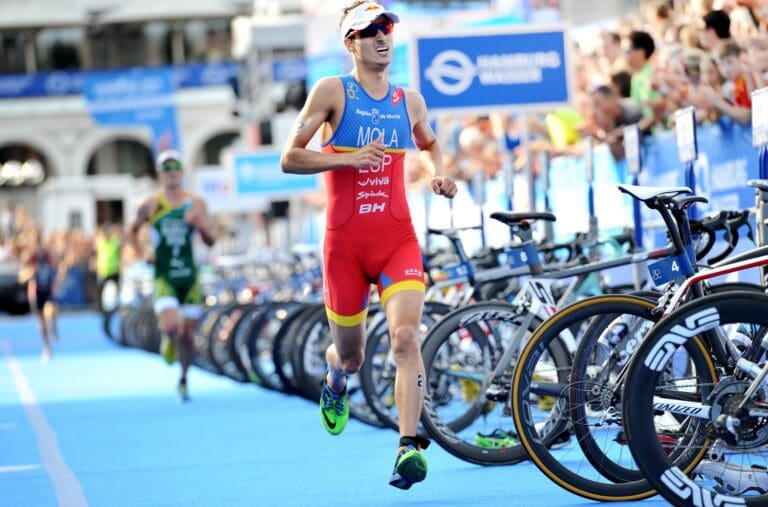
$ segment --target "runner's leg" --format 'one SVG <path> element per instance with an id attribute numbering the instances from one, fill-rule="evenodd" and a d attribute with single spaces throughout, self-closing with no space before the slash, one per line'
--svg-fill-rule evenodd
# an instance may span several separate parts
<path id="1" fill-rule="evenodd" d="M 328 373 L 326 379 L 327 384 L 332 391 L 339 394 L 345 389 L 347 376 L 359 371 L 364 359 L 365 333 L 365 321 L 353 326 L 343 326 L 329 320 L 333 342 L 326 351 L 326 359 L 328 367 Z"/>
<path id="2" fill-rule="evenodd" d="M 420 349 L 421 343 L 418 330 L 422 312 L 424 295 L 421 291 L 404 290 L 391 295 L 386 302 L 385 311 L 390 333 L 392 350 L 397 369 L 395 381 L 395 399 L 398 412 L 401 436 L 416 436 L 426 383 L 425 372 Z"/>

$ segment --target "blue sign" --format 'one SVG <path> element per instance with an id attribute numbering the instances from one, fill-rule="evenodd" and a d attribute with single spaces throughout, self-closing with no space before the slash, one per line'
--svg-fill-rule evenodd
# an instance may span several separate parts
<path id="1" fill-rule="evenodd" d="M 515 268 L 534 264 L 540 262 L 538 256 L 538 251 L 534 245 L 526 245 L 524 246 L 512 248 L 504 252 L 506 255 L 506 265 L 511 268 Z"/>
<path id="2" fill-rule="evenodd" d="M 84 93 L 83 86 L 84 81 L 95 75 L 102 74 L 102 71 L 54 71 L 30 74 L 0 74 L 0 99 L 7 98 L 80 95 Z M 184 88 L 214 86 L 226 86 L 238 72 L 239 66 L 236 62 L 227 61 L 218 63 L 203 63 L 161 67 L 139 67 L 140 71 L 167 70 L 172 71 L 177 88 Z M 132 69 L 122 69 L 116 72 L 130 72 Z"/>
<path id="3" fill-rule="evenodd" d="M 453 35 L 431 35 L 418 37 L 414 44 L 414 85 L 422 94 L 430 111 L 484 110 L 491 108 L 549 107 L 568 104 L 570 96 L 569 64 L 567 47 L 569 40 L 563 28 L 522 31 L 466 32 Z"/>
<path id="4" fill-rule="evenodd" d="M 175 76 L 171 70 L 166 68 L 151 69 L 139 68 L 126 71 L 111 71 L 88 73 L 83 82 L 83 90 L 89 111 L 96 122 L 101 125 L 114 126 L 148 125 L 152 132 L 152 143 L 155 154 L 169 148 L 181 148 L 174 99 L 176 84 Z"/>
<path id="5" fill-rule="evenodd" d="M 236 194 L 253 196 L 258 195 L 268 197 L 277 197 L 303 193 L 309 191 L 313 191 L 318 189 L 317 175 L 300 175 L 283 173 L 280 164 L 280 153 L 260 153 L 254 153 L 236 154 L 234 158 L 234 177 Z"/>
<path id="6" fill-rule="evenodd" d="M 694 162 L 697 156 L 696 128 L 695 111 L 694 107 L 688 107 L 675 112 L 675 125 L 676 137 L 680 162 L 684 164 Z"/>
<path id="7" fill-rule="evenodd" d="M 692 248 L 689 244 L 686 248 L 686 252 L 657 261 L 648 265 L 647 268 L 651 279 L 655 286 L 659 286 L 670 281 L 674 280 L 683 276 L 690 276 L 694 274 L 692 263 L 695 263 L 695 255 Z"/>
<path id="8" fill-rule="evenodd" d="M 307 76 L 307 67 L 305 59 L 302 57 L 293 57 L 273 60 L 272 65 L 272 80 L 278 82 L 301 82 L 305 80 Z"/>
<path id="9" fill-rule="evenodd" d="M 447 280 L 457 280 L 468 276 L 472 271 L 472 267 L 467 263 L 458 263 L 444 266 L 442 269 L 445 274 Z"/>

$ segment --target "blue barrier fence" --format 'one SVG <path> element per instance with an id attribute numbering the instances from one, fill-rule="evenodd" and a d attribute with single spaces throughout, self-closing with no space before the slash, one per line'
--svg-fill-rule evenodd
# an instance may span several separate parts
<path id="1" fill-rule="evenodd" d="M 711 199 L 708 205 L 698 205 L 699 216 L 712 211 L 748 208 L 754 206 L 754 190 L 747 186 L 747 180 L 758 177 L 758 152 L 753 148 L 751 128 L 732 123 L 721 122 L 716 124 L 702 126 L 697 129 L 699 152 L 694 168 L 696 179 L 696 193 Z M 550 162 L 549 200 L 558 219 L 555 225 L 556 238 L 563 239 L 578 231 L 586 231 L 588 224 L 588 188 L 582 159 L 571 157 L 557 157 Z M 595 211 L 601 231 L 605 231 L 633 225 L 631 199 L 618 191 L 616 183 L 631 183 L 625 161 L 616 162 L 605 146 L 598 146 L 593 151 L 592 161 L 594 174 Z M 674 186 L 685 185 L 685 170 L 679 159 L 674 131 L 664 131 L 645 138 L 641 146 L 642 171 L 639 176 L 639 184 L 658 186 Z M 659 215 L 644 206 L 641 211 L 645 247 L 650 248 L 664 244 Z"/>
<path id="2" fill-rule="evenodd" d="M 698 205 L 697 214 L 701 216 L 721 210 L 735 210 L 754 207 L 755 201 L 754 189 L 747 186 L 747 180 L 759 177 L 759 152 L 753 148 L 751 128 L 725 121 L 697 128 L 698 154 L 694 167 L 696 187 L 695 193 L 709 198 L 709 204 Z M 558 219 L 554 227 L 555 240 L 567 240 L 576 232 L 586 232 L 589 224 L 588 201 L 588 187 L 582 158 L 560 157 L 552 160 L 550 166 L 549 201 Z M 606 146 L 597 146 L 592 153 L 595 212 L 601 234 L 608 235 L 618 232 L 624 227 L 634 227 L 632 199 L 615 188 L 618 183 L 633 183 L 625 161 L 616 162 Z M 661 186 L 686 186 L 686 170 L 680 159 L 674 131 L 664 131 L 645 138 L 640 146 L 642 167 L 638 183 L 642 185 Z M 666 229 L 657 213 L 641 204 L 640 215 L 644 250 L 667 245 Z M 733 276 L 742 281 L 759 282 L 758 273 L 751 270 Z M 621 282 L 632 282 L 630 269 L 614 271 L 614 277 Z M 738 253 L 755 246 L 744 238 L 733 252 Z M 721 252 L 725 244 L 721 237 L 712 252 Z M 536 202 L 544 202 L 541 195 Z"/>

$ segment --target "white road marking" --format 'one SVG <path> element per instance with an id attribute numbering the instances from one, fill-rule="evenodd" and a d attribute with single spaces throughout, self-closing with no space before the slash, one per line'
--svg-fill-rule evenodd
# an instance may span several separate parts
<path id="1" fill-rule="evenodd" d="M 38 469 L 41 466 L 37 464 L 30 464 L 28 465 L 18 465 L 4 466 L 0 466 L 0 474 L 26 471 Z"/>
<path id="2" fill-rule="evenodd" d="M 74 474 L 69 468 L 64 460 L 58 445 L 56 435 L 48 423 L 43 412 L 38 405 L 35 394 L 19 363 L 13 355 L 10 346 L 7 342 L 3 342 L 2 346 L 14 386 L 23 406 L 28 420 L 37 438 L 38 449 L 42 463 L 53 484 L 59 506 L 66 507 L 81 507 L 88 506 L 82 487 Z"/>

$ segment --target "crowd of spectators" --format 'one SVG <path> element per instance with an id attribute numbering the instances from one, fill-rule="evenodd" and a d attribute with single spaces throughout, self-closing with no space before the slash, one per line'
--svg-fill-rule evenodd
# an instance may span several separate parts
<path id="1" fill-rule="evenodd" d="M 51 260 L 57 273 L 56 282 L 59 297 L 65 297 L 67 289 L 67 274 L 75 270 L 77 274 L 78 292 L 83 291 L 84 304 L 95 302 L 96 298 L 95 278 L 97 269 L 96 248 L 99 236 L 105 233 L 101 227 L 94 236 L 90 236 L 80 229 L 68 229 L 45 234 L 39 223 L 31 217 L 26 207 L 19 203 L 13 205 L 7 201 L 0 204 L 0 264 L 18 269 L 18 281 L 23 284 L 27 282 L 34 267 L 31 262 L 37 251 L 37 246 L 41 245 Z"/>
<path id="2" fill-rule="evenodd" d="M 768 3 L 764 0 L 700 0 L 690 1 L 646 0 L 641 3 L 641 9 L 609 30 L 604 30 L 595 41 L 580 41 L 575 50 L 576 105 L 569 120 L 559 120 L 561 130 L 574 130 L 610 144 L 615 158 L 622 158 L 621 127 L 637 122 L 643 132 L 674 128 L 674 112 L 685 107 L 694 107 L 698 123 L 731 122 L 747 125 L 751 122 L 751 92 L 765 86 L 768 68 Z M 567 138 L 548 125 L 549 140 L 553 150 L 561 150 L 579 136 Z"/>
<path id="3" fill-rule="evenodd" d="M 720 122 L 747 125 L 751 122 L 751 92 L 768 84 L 768 0 L 642 0 L 640 9 L 609 27 L 590 31 L 584 30 L 574 45 L 572 64 L 575 84 L 572 104 L 541 115 L 528 114 L 527 118 L 533 156 L 545 151 L 549 156 L 582 154 L 581 138 L 588 135 L 598 143 L 606 142 L 617 161 L 623 158 L 622 132 L 624 126 L 637 123 L 644 134 L 674 128 L 674 112 L 685 107 L 694 107 L 699 124 Z M 488 176 L 492 176 L 506 147 L 513 150 L 522 129 L 523 116 L 496 118 L 492 112 L 489 117 L 457 119 L 453 124 L 454 132 L 447 140 L 447 165 L 454 176 L 470 181 L 474 166 L 482 165 Z M 519 168 L 529 162 L 519 152 L 510 162 Z M 494 143 L 502 148 L 500 154 L 488 147 Z M 479 146 L 485 142 L 482 155 Z"/>

